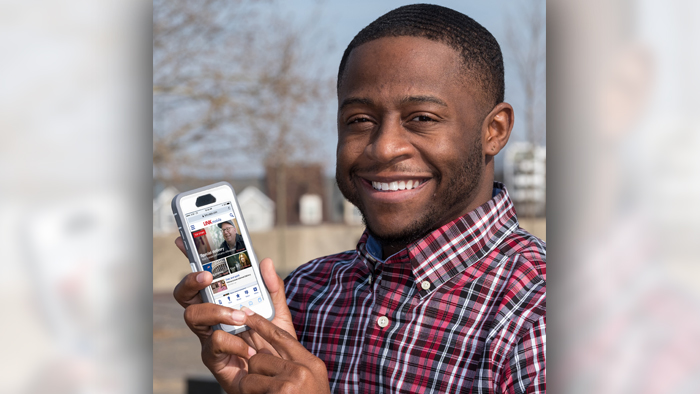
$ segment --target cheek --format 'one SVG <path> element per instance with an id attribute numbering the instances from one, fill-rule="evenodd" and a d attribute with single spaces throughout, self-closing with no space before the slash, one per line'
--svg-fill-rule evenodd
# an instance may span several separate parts
<path id="1" fill-rule="evenodd" d="M 336 155 L 337 157 L 337 164 L 339 168 L 347 169 L 353 165 L 362 155 L 366 146 L 366 143 L 364 139 L 360 138 L 339 137 Z"/>

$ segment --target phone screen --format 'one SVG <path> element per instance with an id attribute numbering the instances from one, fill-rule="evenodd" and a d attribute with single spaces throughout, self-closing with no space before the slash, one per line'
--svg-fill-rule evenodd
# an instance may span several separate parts
<path id="1" fill-rule="evenodd" d="M 251 307 L 264 302 L 264 295 L 256 278 L 248 251 L 240 230 L 239 224 L 232 208 L 231 201 L 210 205 L 185 214 L 187 227 L 193 237 L 195 248 L 194 252 L 198 257 L 204 270 L 211 272 L 213 276 L 213 281 L 210 287 L 214 297 L 214 303 L 239 309 L 244 306 Z"/>

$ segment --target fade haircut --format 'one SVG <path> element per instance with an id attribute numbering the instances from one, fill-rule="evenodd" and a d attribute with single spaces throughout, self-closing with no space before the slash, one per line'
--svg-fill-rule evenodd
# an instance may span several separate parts
<path id="1" fill-rule="evenodd" d="M 337 88 L 340 88 L 349 56 L 354 49 L 363 44 L 380 38 L 405 36 L 420 37 L 446 44 L 460 53 L 466 76 L 478 84 L 484 93 L 483 99 L 489 110 L 495 105 L 504 101 L 504 70 L 502 54 L 499 44 L 490 32 L 471 18 L 461 13 L 442 6 L 426 4 L 414 4 L 400 7 L 389 12 L 380 17 L 359 32 L 346 48 L 340 63 L 338 75 Z"/>

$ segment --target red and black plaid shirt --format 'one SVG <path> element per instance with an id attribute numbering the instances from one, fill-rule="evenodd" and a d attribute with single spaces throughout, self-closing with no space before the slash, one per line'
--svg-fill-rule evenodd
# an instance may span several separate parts
<path id="1" fill-rule="evenodd" d="M 382 262 L 372 251 L 378 244 L 365 232 L 355 250 L 317 259 L 298 268 L 285 280 L 288 302 L 300 342 L 310 351 L 324 361 L 328 369 L 331 391 L 355 393 L 401 392 L 545 393 L 545 242 L 519 228 L 513 205 L 503 185 L 495 182 L 493 198 L 475 210 L 436 230 Z"/>

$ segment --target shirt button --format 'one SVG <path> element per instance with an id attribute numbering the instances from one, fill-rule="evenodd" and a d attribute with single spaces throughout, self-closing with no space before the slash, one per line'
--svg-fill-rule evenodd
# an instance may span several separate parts
<path id="1" fill-rule="evenodd" d="M 389 325 L 389 320 L 386 316 L 382 316 L 380 317 L 379 317 L 377 322 L 379 326 L 383 328 Z"/>
<path id="2" fill-rule="evenodd" d="M 423 281 L 421 284 L 422 289 L 427 290 L 430 288 L 430 282 L 426 281 Z"/>

